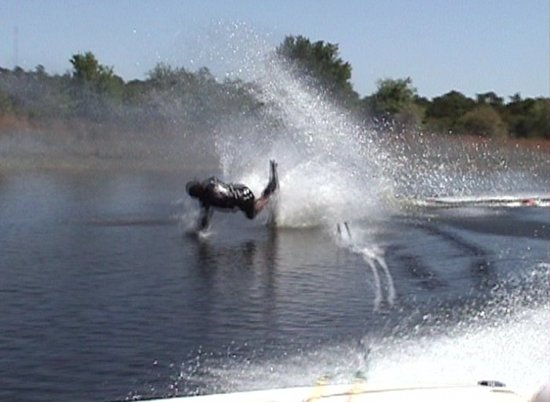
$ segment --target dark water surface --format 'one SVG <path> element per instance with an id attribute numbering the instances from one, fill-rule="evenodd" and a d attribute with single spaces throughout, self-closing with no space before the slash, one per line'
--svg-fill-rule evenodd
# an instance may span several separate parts
<path id="1" fill-rule="evenodd" d="M 322 375 L 348 382 L 359 370 L 374 378 L 382 378 L 393 369 L 409 375 L 403 360 L 436 368 L 442 362 L 454 368 L 455 375 L 493 373 L 537 380 L 547 367 L 538 363 L 548 361 L 547 306 L 550 217 L 547 208 L 475 208 L 395 210 L 368 222 L 349 222 L 353 238 L 341 242 L 330 228 L 268 229 L 261 220 L 247 221 L 239 214 L 215 214 L 212 231 L 206 238 L 185 233 L 180 217 L 190 211 L 182 189 L 189 176 L 166 173 L 5 173 L 0 179 L 0 401 L 110 401 L 291 385 L 309 385 Z M 457 361 L 472 355 L 463 352 L 472 344 L 480 344 L 498 357 L 498 349 L 511 344 L 517 345 L 506 352 L 507 360 L 487 359 L 474 368 Z M 440 339 L 446 336 L 456 340 L 451 347 Z M 482 342 L 469 340 L 484 333 Z"/>

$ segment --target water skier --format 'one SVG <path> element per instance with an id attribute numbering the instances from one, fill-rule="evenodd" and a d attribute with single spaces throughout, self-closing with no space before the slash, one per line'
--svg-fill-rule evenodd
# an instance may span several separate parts
<path id="1" fill-rule="evenodd" d="M 277 165 L 275 161 L 271 159 L 270 164 L 270 179 L 260 198 L 256 199 L 252 191 L 246 186 L 242 184 L 224 183 L 214 176 L 202 182 L 196 181 L 191 181 L 187 183 L 186 188 L 188 193 L 191 197 L 196 198 L 200 201 L 201 209 L 201 214 L 198 227 L 200 231 L 207 228 L 213 213 L 213 208 L 224 210 L 230 210 L 234 211 L 239 209 L 245 214 L 248 219 L 254 219 L 263 209 L 268 203 L 270 198 L 277 189 L 278 185 L 277 170 L 276 172 Z"/>

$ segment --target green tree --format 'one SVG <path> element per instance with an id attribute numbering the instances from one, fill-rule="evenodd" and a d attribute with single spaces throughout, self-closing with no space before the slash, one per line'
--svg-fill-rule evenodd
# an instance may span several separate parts
<path id="1" fill-rule="evenodd" d="M 504 100 L 503 98 L 498 96 L 495 92 L 490 91 L 485 93 L 477 94 L 477 103 L 481 105 L 481 104 L 485 104 L 490 105 L 497 108 L 500 108 L 504 106 Z"/>
<path id="2" fill-rule="evenodd" d="M 8 93 L 1 90 L 0 91 L 0 115 L 10 114 L 14 112 L 14 106 L 13 101 Z"/>
<path id="3" fill-rule="evenodd" d="M 119 77 L 114 74 L 113 68 L 100 64 L 92 52 L 85 52 L 87 53 L 73 55 L 70 61 L 73 66 L 72 79 L 73 83 L 72 90 L 72 99 L 71 110 L 79 116 L 95 119 L 95 120 L 116 119 L 120 111 L 124 93 L 124 81 Z"/>
<path id="4" fill-rule="evenodd" d="M 165 63 L 158 63 L 148 74 L 148 81 L 155 89 L 162 90 L 168 90 L 178 85 L 183 81 L 187 75 L 186 70 L 182 68 L 174 69 L 169 65 Z"/>
<path id="5" fill-rule="evenodd" d="M 475 101 L 468 97 L 457 91 L 453 90 L 439 97 L 435 97 L 427 108 L 425 114 L 425 123 L 429 128 L 441 131 L 452 131 L 458 128 L 457 123 L 460 118 L 466 113 L 474 108 L 476 104 Z"/>
<path id="6" fill-rule="evenodd" d="M 506 125 L 499 114 L 494 107 L 488 104 L 482 104 L 477 106 L 473 109 L 467 112 L 458 120 L 457 125 L 462 133 L 486 137 L 503 137 L 507 135 L 507 130 Z"/>
<path id="7" fill-rule="evenodd" d="M 128 104 L 137 105 L 144 102 L 145 97 L 149 90 L 150 86 L 145 82 L 141 80 L 132 80 L 125 84 L 124 89 L 124 93 L 123 97 L 124 101 Z"/>
<path id="8" fill-rule="evenodd" d="M 91 51 L 86 53 L 73 55 L 70 61 L 73 66 L 73 77 L 78 84 L 86 88 L 111 97 L 120 99 L 123 93 L 124 81 L 119 77 L 115 75 L 112 67 L 108 67 L 99 63 L 95 56 Z"/>
<path id="9" fill-rule="evenodd" d="M 511 102 L 506 105 L 507 120 L 512 136 L 520 138 L 529 138 L 533 137 L 544 138 L 550 138 L 549 128 L 549 100 L 544 98 L 529 99 L 522 99 L 518 94 L 511 98 Z"/>
<path id="10" fill-rule="evenodd" d="M 92 82 L 96 81 L 98 77 L 101 73 L 103 69 L 100 65 L 94 54 L 91 52 L 87 52 L 83 54 L 77 54 L 73 55 L 70 61 L 73 67 L 73 76 L 77 81 L 84 82 Z"/>
<path id="11" fill-rule="evenodd" d="M 354 91 L 350 81 L 352 72 L 351 64 L 343 61 L 339 56 L 339 47 L 337 44 L 327 43 L 323 41 L 312 42 L 308 39 L 302 36 L 287 36 L 282 43 L 276 50 L 277 54 L 292 64 L 300 74 L 304 75 L 320 84 L 328 93 L 332 97 L 349 105 L 356 104 L 359 99 L 358 94 Z"/>
<path id="12" fill-rule="evenodd" d="M 42 79 L 44 79 L 48 78 L 48 74 L 46 72 L 45 67 L 41 64 L 40 64 L 35 67 L 35 71 L 34 72 L 36 76 Z"/>
<path id="13" fill-rule="evenodd" d="M 369 97 L 364 99 L 367 108 L 367 112 L 378 118 L 388 118 L 397 123 L 408 126 L 416 126 L 422 122 L 423 108 L 416 102 L 417 96 L 417 92 L 416 88 L 412 86 L 412 79 L 410 77 L 403 79 L 389 79 L 379 80 L 377 84 L 377 91 Z"/>

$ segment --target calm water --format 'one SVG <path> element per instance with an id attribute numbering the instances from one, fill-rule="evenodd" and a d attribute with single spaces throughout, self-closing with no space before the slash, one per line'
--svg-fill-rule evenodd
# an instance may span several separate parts
<path id="1" fill-rule="evenodd" d="M 193 211 L 183 192 L 186 174 L 148 173 L 26 173 L 0 175 L 0 399 L 14 401 L 109 401 L 295 385 L 310 385 L 323 375 L 334 382 L 351 381 L 358 372 L 372 381 L 405 378 L 415 381 L 453 380 L 466 381 L 489 377 L 536 387 L 548 374 L 548 262 L 550 219 L 547 208 L 481 208 L 431 209 L 385 212 L 372 221 L 350 222 L 351 238 L 336 236 L 336 228 L 268 229 L 261 220 L 247 221 L 239 214 L 215 214 L 211 234 L 202 238 L 187 233 L 181 217 Z"/>

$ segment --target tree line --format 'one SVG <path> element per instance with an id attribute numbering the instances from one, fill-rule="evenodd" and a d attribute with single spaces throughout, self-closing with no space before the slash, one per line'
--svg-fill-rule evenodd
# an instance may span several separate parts
<path id="1" fill-rule="evenodd" d="M 41 64 L 29 72 L 17 67 L 13 69 L 0 68 L 0 117 L 7 116 L 41 123 L 45 122 L 76 119 L 100 123 L 116 124 L 134 130 L 164 127 L 171 129 L 176 127 L 187 132 L 203 132 L 211 129 L 221 120 L 230 116 L 261 112 L 265 105 L 253 96 L 255 84 L 238 79 L 217 80 L 206 67 L 193 71 L 160 63 L 148 73 L 146 79 L 125 82 L 113 69 L 100 63 L 92 52 L 74 54 L 70 60 L 72 70 L 62 75 L 50 75 Z M 550 139 L 548 98 L 522 98 L 518 93 L 506 100 L 493 92 L 481 93 L 471 98 L 455 90 L 430 99 L 420 96 L 410 78 L 386 79 L 378 80 L 376 92 L 361 98 L 351 83 L 352 66 L 340 58 L 338 45 L 321 41 L 313 42 L 302 36 L 287 36 L 274 53 L 286 61 L 292 73 L 316 87 L 326 96 L 352 113 L 367 124 L 388 124 L 407 130 L 419 130 L 443 133 L 468 134 L 489 137 L 534 138 Z"/>
<path id="2" fill-rule="evenodd" d="M 111 125 L 132 130 L 176 128 L 186 132 L 203 131 L 214 126 L 213 116 L 222 119 L 225 115 L 245 112 L 253 103 L 249 95 L 248 84 L 238 80 L 217 81 L 206 67 L 194 72 L 160 63 L 149 72 L 146 80 L 134 80 L 126 82 L 114 72 L 113 68 L 101 64 L 92 52 L 73 55 L 71 59 L 72 71 L 59 75 L 48 75 L 42 65 L 31 71 L 25 71 L 18 67 L 12 70 L 0 68 L 0 116 L 8 116 L 36 123 L 75 121 Z"/>

